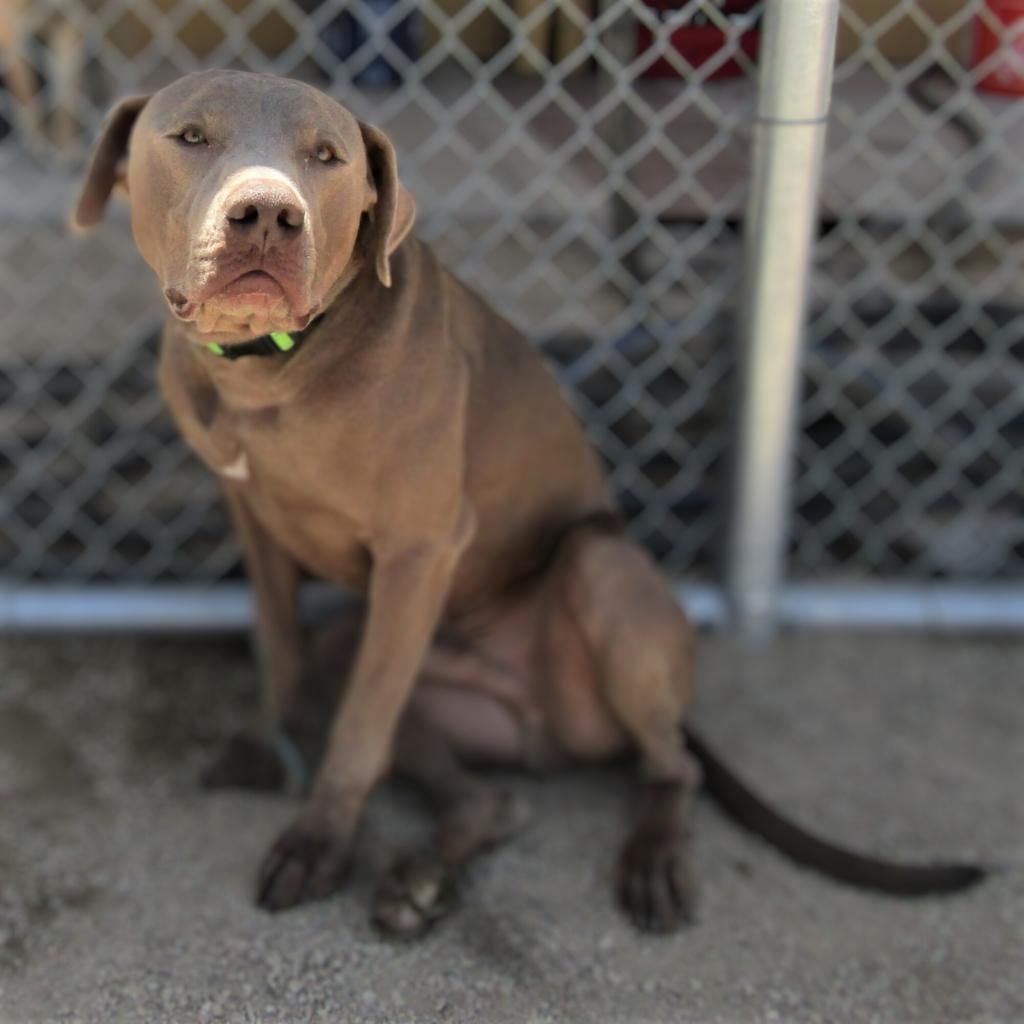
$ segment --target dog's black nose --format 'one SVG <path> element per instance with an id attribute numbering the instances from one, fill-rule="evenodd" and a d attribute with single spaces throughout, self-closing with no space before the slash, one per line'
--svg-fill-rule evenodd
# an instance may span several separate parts
<path id="1" fill-rule="evenodd" d="M 298 234 L 304 223 L 304 210 L 294 195 L 288 190 L 277 184 L 248 183 L 230 197 L 225 214 L 229 229 L 236 232 L 266 231 L 270 236 L 276 235 L 282 239 Z"/>

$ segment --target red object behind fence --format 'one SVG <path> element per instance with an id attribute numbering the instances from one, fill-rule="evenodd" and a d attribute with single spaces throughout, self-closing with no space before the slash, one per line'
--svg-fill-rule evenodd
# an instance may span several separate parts
<path id="1" fill-rule="evenodd" d="M 988 11 L 1000 24 L 996 31 L 990 25 L 991 17 L 977 20 L 974 47 L 973 66 L 985 65 L 985 73 L 977 84 L 977 89 L 1024 97 L 1024 0 L 986 0 Z"/>
<path id="2" fill-rule="evenodd" d="M 670 45 L 694 68 L 700 67 L 720 53 L 726 46 L 728 37 L 725 31 L 709 21 L 705 15 L 695 14 L 690 21 L 673 30 L 670 35 Z M 725 0 L 719 5 L 722 14 L 735 24 L 735 31 L 741 32 L 738 44 L 739 50 L 752 60 L 756 59 L 759 37 L 754 10 L 758 5 L 758 0 Z M 681 77 L 679 72 L 666 57 L 660 57 L 642 72 L 643 77 Z M 682 0 L 646 0 L 646 6 L 655 11 L 662 20 L 684 5 Z M 707 76 L 707 80 L 741 75 L 743 71 L 736 59 L 731 56 Z M 642 22 L 637 25 L 637 55 L 642 54 L 654 44 L 654 33 Z"/>

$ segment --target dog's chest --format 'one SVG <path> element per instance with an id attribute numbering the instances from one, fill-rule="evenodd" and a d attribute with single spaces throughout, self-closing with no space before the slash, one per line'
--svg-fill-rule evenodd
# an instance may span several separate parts
<path id="1" fill-rule="evenodd" d="M 250 480 L 252 472 L 250 453 L 254 445 L 258 448 L 261 443 L 270 439 L 269 435 L 278 429 L 281 410 L 276 404 L 238 412 L 226 412 L 219 416 L 219 429 L 207 429 L 207 444 L 213 456 L 210 462 L 211 466 L 220 476 L 244 485 Z"/>
<path id="2" fill-rule="evenodd" d="M 190 419 L 187 439 L 207 465 L 233 486 L 273 539 L 310 571 L 350 587 L 363 588 L 370 566 L 365 543 L 371 524 L 366 521 L 377 487 L 374 476 L 379 459 L 373 459 L 366 431 L 355 428 L 360 421 L 365 425 L 366 412 L 357 401 L 347 410 L 332 409 L 329 416 L 309 402 L 298 400 L 274 403 L 233 403 L 220 394 L 215 396 L 216 409 Z"/>

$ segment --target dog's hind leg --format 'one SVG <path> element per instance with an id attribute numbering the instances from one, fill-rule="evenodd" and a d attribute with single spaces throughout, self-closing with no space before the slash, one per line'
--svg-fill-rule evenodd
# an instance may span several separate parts
<path id="1" fill-rule="evenodd" d="M 599 698 L 639 754 L 643 789 L 638 813 L 619 858 L 616 888 L 619 901 L 636 926 L 649 931 L 668 932 L 692 918 L 696 891 L 689 864 L 689 805 L 700 780 L 700 767 L 685 748 L 681 727 L 693 683 L 693 631 L 648 554 L 623 536 L 587 529 L 567 537 L 555 566 L 548 646 L 581 643 L 587 649 Z"/>
<path id="2" fill-rule="evenodd" d="M 524 822 L 527 812 L 516 800 L 465 768 L 447 735 L 415 706 L 406 711 L 396 737 L 392 770 L 421 789 L 435 807 L 438 815 L 435 842 L 429 850 L 400 855 L 378 882 L 373 901 L 373 920 L 383 930 L 397 937 L 412 937 L 422 933 L 451 909 L 459 876 L 473 858 L 512 835 Z"/>
<path id="3" fill-rule="evenodd" d="M 80 105 L 83 99 L 85 66 L 84 41 L 82 34 L 76 25 L 66 19 L 59 19 L 54 25 L 50 34 L 51 48 L 50 62 L 51 80 L 51 94 L 53 98 L 52 129 L 52 138 L 58 157 L 65 162 L 72 162 L 79 156 L 82 143 L 82 122 L 80 118 Z"/>

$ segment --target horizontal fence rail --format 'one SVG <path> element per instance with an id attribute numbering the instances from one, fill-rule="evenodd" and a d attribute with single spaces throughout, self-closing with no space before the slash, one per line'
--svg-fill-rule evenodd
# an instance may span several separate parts
<path id="1" fill-rule="evenodd" d="M 253 605 L 248 587 L 241 583 L 223 583 L 210 587 L 152 584 L 140 587 L 93 584 L 85 593 L 80 585 L 31 585 L 0 593 L 0 633 L 51 633 L 68 632 L 225 633 L 246 631 L 253 623 Z M 783 586 L 776 597 L 776 626 L 789 627 L 884 629 L 952 629 L 985 634 L 1024 630 L 1024 588 L 1013 584 L 902 584 L 890 583 L 796 583 Z M 690 583 L 676 586 L 677 597 L 696 626 L 725 628 L 732 622 L 729 604 L 723 589 L 712 584 Z M 312 584 L 304 590 L 302 605 L 306 620 L 320 621 L 353 600 L 322 585 Z"/>

